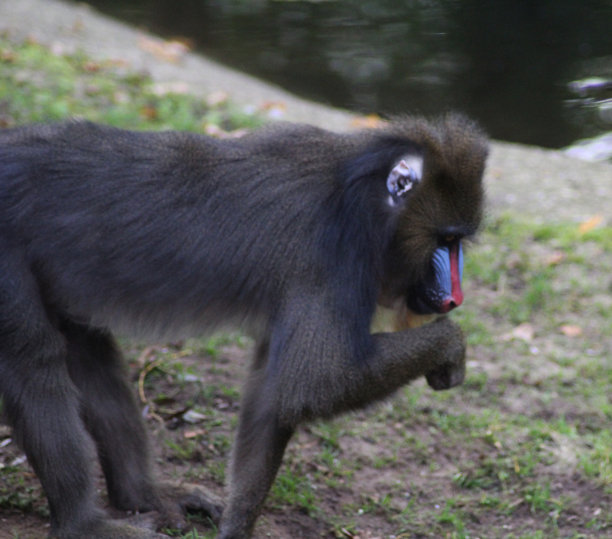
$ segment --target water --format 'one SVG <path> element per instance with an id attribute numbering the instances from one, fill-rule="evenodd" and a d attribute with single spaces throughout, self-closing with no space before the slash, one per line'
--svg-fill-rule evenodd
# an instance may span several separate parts
<path id="1" fill-rule="evenodd" d="M 576 140 L 612 131 L 612 108 L 602 107 L 602 98 L 571 92 L 570 82 L 596 76 L 612 80 L 612 3 L 608 0 L 532 0 L 524 3 L 513 0 L 365 0 L 274 1 L 266 0 L 88 0 L 95 8 L 165 36 L 188 38 L 199 51 L 226 64 L 278 84 L 301 96 L 359 112 L 386 115 L 401 112 L 436 113 L 451 109 L 462 110 L 479 120 L 494 138 L 553 147 L 563 147 Z"/>

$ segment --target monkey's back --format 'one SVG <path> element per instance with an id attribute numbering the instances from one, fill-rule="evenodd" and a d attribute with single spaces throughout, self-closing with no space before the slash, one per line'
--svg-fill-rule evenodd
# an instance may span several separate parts
<path id="1" fill-rule="evenodd" d="M 179 327 L 208 325 L 233 316 L 256 319 L 260 312 L 273 312 L 287 290 L 297 282 L 324 280 L 329 256 L 318 247 L 324 226 L 325 206 L 336 203 L 339 189 L 334 165 L 325 166 L 330 139 L 336 152 L 351 153 L 354 140 L 305 126 L 283 126 L 264 130 L 238 140 L 224 141 L 200 135 L 173 132 L 143 133 L 115 129 L 84 122 L 72 122 L 0 131 L 0 239 L 5 256 L 18 257 L 37 282 L 45 302 L 64 313 L 104 326 L 128 326 L 132 330 L 173 333 Z"/>

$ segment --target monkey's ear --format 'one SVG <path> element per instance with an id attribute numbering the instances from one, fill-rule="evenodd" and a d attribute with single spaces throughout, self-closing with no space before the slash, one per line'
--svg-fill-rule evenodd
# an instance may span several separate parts
<path id="1" fill-rule="evenodd" d="M 390 194 L 389 201 L 390 205 L 395 206 L 399 204 L 407 195 L 410 190 L 420 182 L 422 178 L 423 160 L 421 156 L 404 156 L 392 169 L 387 178 L 387 188 Z"/>

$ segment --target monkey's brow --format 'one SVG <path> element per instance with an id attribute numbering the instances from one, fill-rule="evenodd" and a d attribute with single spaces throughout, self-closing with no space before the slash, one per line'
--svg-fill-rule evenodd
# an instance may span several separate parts
<path id="1" fill-rule="evenodd" d="M 443 237 L 448 237 L 452 236 L 461 239 L 472 236 L 474 235 L 476 231 L 473 227 L 464 225 L 446 225 L 438 228 L 437 232 L 438 236 Z"/>

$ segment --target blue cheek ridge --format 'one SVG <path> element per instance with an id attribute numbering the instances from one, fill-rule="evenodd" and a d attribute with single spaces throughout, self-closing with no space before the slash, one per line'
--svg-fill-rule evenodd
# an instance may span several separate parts
<path id="1" fill-rule="evenodd" d="M 439 247 L 435 249 L 432 259 L 433 268 L 437 287 L 443 298 L 450 295 L 452 291 L 451 275 L 450 256 L 450 252 L 448 247 Z M 462 252 L 460 249 L 459 258 L 459 268 L 460 274 L 462 273 L 463 259 Z"/>

